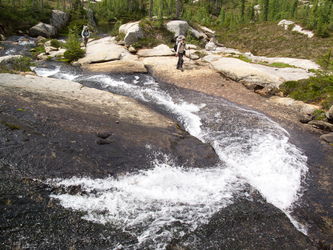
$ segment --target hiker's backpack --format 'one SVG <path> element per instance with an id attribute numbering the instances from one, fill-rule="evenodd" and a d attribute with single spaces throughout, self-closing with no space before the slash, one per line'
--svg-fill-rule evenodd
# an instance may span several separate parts
<path id="1" fill-rule="evenodd" d="M 178 45 L 181 41 L 183 37 L 181 35 L 177 37 L 174 47 L 175 52 L 177 52 L 177 47 Z"/>
<path id="2" fill-rule="evenodd" d="M 177 43 L 177 40 L 174 46 L 174 49 L 176 53 L 177 51 L 178 41 Z"/>

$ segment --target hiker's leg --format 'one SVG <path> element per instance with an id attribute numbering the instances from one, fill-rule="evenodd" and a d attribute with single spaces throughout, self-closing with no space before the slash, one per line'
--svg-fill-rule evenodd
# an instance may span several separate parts
<path id="1" fill-rule="evenodd" d="M 184 62 L 183 57 L 183 53 L 179 53 L 178 57 L 179 56 L 180 65 L 179 65 L 182 70 L 183 67 L 183 60 Z"/>
<path id="2" fill-rule="evenodd" d="M 177 65 L 177 69 L 180 69 L 181 67 L 181 53 L 178 53 L 178 60 Z"/>

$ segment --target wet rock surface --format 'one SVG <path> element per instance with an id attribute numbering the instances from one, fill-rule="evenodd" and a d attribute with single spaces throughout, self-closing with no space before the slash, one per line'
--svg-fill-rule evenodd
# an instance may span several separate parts
<path id="1" fill-rule="evenodd" d="M 82 176 L 100 177 L 118 173 L 138 170 L 145 166 L 149 167 L 151 159 L 146 149 L 148 145 L 151 152 L 158 151 L 168 154 L 174 155 L 180 165 L 196 166 L 211 165 L 217 162 L 218 158 L 210 145 L 204 144 L 184 131 L 178 128 L 176 123 L 130 99 L 121 97 L 121 104 L 115 98 L 110 105 L 106 104 L 102 108 L 94 104 L 99 102 L 93 98 L 104 96 L 114 97 L 115 95 L 103 91 L 91 89 L 97 96 L 91 96 L 92 104 L 87 96 L 81 98 L 85 99 L 80 102 L 72 99 L 76 92 L 80 92 L 80 88 L 72 89 L 61 88 L 62 98 L 57 91 L 43 92 L 38 93 L 27 86 L 23 89 L 13 85 L 13 88 L 2 89 L 1 96 L 1 123 L 2 145 L 1 158 L 14 166 L 16 171 L 21 172 L 22 176 L 37 177 L 60 177 L 77 175 Z M 40 80 L 41 87 L 44 79 L 36 77 L 34 81 L 35 87 Z M 64 80 L 53 81 L 53 85 L 63 84 Z M 29 80 L 24 77 L 18 77 L 23 82 Z M 65 81 L 69 86 L 72 82 Z"/>
<path id="2" fill-rule="evenodd" d="M 199 226 L 194 232 L 186 235 L 177 241 L 171 242 L 168 249 L 261 249 L 317 249 L 314 244 L 309 238 L 300 232 L 295 232 L 294 226 L 284 213 L 265 201 L 257 192 L 253 192 L 250 200 L 244 197 L 240 197 L 230 206 L 215 214 L 206 225 Z"/>

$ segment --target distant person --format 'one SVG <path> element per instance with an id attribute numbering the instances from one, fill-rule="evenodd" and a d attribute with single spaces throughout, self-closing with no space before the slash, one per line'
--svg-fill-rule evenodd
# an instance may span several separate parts
<path id="1" fill-rule="evenodd" d="M 176 54 L 176 57 L 178 57 L 177 68 L 178 69 L 182 71 L 183 71 L 183 57 L 185 53 L 186 45 L 185 41 L 185 37 L 182 37 L 181 42 L 178 43 Z"/>
<path id="2" fill-rule="evenodd" d="M 84 26 L 84 27 L 81 34 L 84 44 L 85 48 L 87 46 L 88 38 L 90 37 L 90 33 L 89 31 L 88 26 Z"/>

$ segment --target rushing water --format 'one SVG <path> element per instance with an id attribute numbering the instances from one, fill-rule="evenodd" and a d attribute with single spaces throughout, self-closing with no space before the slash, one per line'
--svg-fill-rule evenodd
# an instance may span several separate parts
<path id="1" fill-rule="evenodd" d="M 301 151 L 289 142 L 289 133 L 264 115 L 238 106 L 223 99 L 204 95 L 196 92 L 185 92 L 172 86 L 158 83 L 148 75 L 113 76 L 105 74 L 84 75 L 73 68 L 59 64 L 34 69 L 38 75 L 76 81 L 88 86 L 92 86 L 119 94 L 129 96 L 151 104 L 178 120 L 185 130 L 202 141 L 213 146 L 221 161 L 215 168 L 185 169 L 174 164 L 171 156 L 164 156 L 164 161 L 153 161 L 154 168 L 116 178 L 94 179 L 85 178 L 57 179 L 49 179 L 49 184 L 55 186 L 80 186 L 85 195 L 54 194 L 53 198 L 59 199 L 64 207 L 86 212 L 85 219 L 98 223 L 109 223 L 137 237 L 139 243 L 133 247 L 163 249 L 172 237 L 179 237 L 196 228 L 199 224 L 207 222 L 212 215 L 233 202 L 233 196 L 243 192 L 245 184 L 249 184 L 259 191 L 266 200 L 286 213 L 298 229 L 305 231 L 289 216 L 293 206 L 302 193 L 302 183 L 307 172 L 306 157 Z M 159 154 L 157 151 L 150 154 Z"/>

